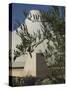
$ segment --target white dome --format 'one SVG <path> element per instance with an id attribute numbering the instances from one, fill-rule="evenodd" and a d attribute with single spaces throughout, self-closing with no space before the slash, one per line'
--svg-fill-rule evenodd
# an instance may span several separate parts
<path id="1" fill-rule="evenodd" d="M 41 21 L 41 12 L 38 10 L 30 10 L 29 14 L 28 15 L 28 19 L 32 20 L 33 22 L 36 21 Z"/>
<path id="2" fill-rule="evenodd" d="M 30 12 L 32 16 L 33 14 L 36 15 L 41 15 L 41 12 L 38 10 L 30 10 L 29 14 Z"/>
<path id="3" fill-rule="evenodd" d="M 42 29 L 43 31 L 44 27 L 41 20 L 42 19 L 41 12 L 38 10 L 30 10 L 28 15 L 26 19 L 25 18 L 25 23 L 27 27 L 29 33 L 32 34 L 33 34 L 34 31 L 36 33 L 40 30 L 41 35 L 42 33 Z"/>

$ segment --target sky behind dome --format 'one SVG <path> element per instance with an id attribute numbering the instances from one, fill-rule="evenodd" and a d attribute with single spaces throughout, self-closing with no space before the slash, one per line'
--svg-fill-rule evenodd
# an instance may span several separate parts
<path id="1" fill-rule="evenodd" d="M 25 11 L 29 12 L 31 10 L 39 10 L 47 12 L 49 10 L 51 10 L 51 6 L 47 5 L 42 5 L 28 4 L 23 4 L 13 3 L 12 6 L 12 31 L 16 29 L 16 24 L 19 23 L 23 23 L 25 19 L 25 17 L 23 13 L 23 11 L 27 10 Z"/>
<path id="2" fill-rule="evenodd" d="M 41 5 L 27 4 L 12 4 L 12 30 L 16 29 L 15 28 L 16 23 L 18 22 L 23 23 L 25 19 L 25 17 L 23 13 L 23 11 L 27 10 L 25 11 L 29 12 L 31 10 L 39 10 L 43 11 L 41 10 L 47 11 L 52 7 L 50 6 L 45 5 Z"/>

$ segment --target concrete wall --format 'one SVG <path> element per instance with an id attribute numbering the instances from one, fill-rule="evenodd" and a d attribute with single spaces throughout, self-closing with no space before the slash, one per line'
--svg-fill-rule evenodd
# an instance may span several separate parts
<path id="1" fill-rule="evenodd" d="M 44 56 L 40 53 L 37 53 L 36 56 L 36 76 L 42 78 L 47 76 L 48 74 L 48 70 L 47 65 L 46 65 Z"/>
<path id="2" fill-rule="evenodd" d="M 24 69 L 20 68 L 22 69 L 9 69 L 9 76 L 13 76 L 20 77 L 24 77 L 25 76 L 24 71 Z"/>
<path id="3" fill-rule="evenodd" d="M 44 56 L 40 53 L 36 53 L 38 54 L 33 54 L 33 58 L 32 58 L 29 56 L 28 56 L 24 69 L 20 68 L 19 70 L 19 68 L 15 69 L 17 68 L 10 69 L 10 73 L 9 71 L 10 75 L 10 76 L 23 77 L 28 76 L 32 75 L 30 76 L 36 77 L 43 78 L 47 76 L 48 74 L 48 70 L 47 65 L 46 65 Z"/>

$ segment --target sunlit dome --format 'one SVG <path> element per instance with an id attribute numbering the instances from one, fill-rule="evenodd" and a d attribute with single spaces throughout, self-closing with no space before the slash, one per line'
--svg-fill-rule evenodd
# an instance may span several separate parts
<path id="1" fill-rule="evenodd" d="M 32 20 L 33 21 L 41 21 L 42 18 L 41 13 L 39 10 L 30 10 L 28 15 L 28 19 Z"/>

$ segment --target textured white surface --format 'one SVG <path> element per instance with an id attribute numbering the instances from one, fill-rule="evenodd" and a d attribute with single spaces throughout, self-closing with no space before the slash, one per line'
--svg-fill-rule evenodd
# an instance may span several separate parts
<path id="1" fill-rule="evenodd" d="M 12 34 L 12 41 L 10 40 L 10 47 L 12 49 L 12 67 L 23 67 L 25 63 L 25 60 L 26 60 L 26 55 L 23 55 L 17 58 L 15 61 L 13 59 L 14 58 L 14 50 L 17 50 L 16 45 L 21 43 L 21 40 L 20 37 L 16 34 L 16 31 L 13 31 L 13 32 L 10 31 L 9 33 Z M 12 42 L 12 43 L 11 42 Z M 12 45 L 11 45 L 12 44 Z"/>
<path id="2" fill-rule="evenodd" d="M 30 55 L 28 55 L 24 68 L 25 77 L 26 76 L 31 76 L 29 75 L 36 76 L 36 53 L 34 53 L 33 52 L 32 57 L 31 59 Z"/>
<path id="3" fill-rule="evenodd" d="M 41 18 L 41 14 L 40 11 L 36 10 L 31 10 L 29 13 L 28 17 L 25 19 L 25 24 L 27 25 L 28 31 L 30 34 L 33 34 L 33 32 L 38 33 L 36 32 L 40 30 L 41 35 L 42 33 L 41 29 L 44 29 L 42 28 L 43 26 L 41 20 L 42 16 Z M 36 18 L 37 15 L 38 18 Z M 30 17 L 30 19 L 27 18 Z M 30 16 L 31 14 L 31 18 Z M 35 17 L 35 18 L 34 19 L 34 17 Z"/>

